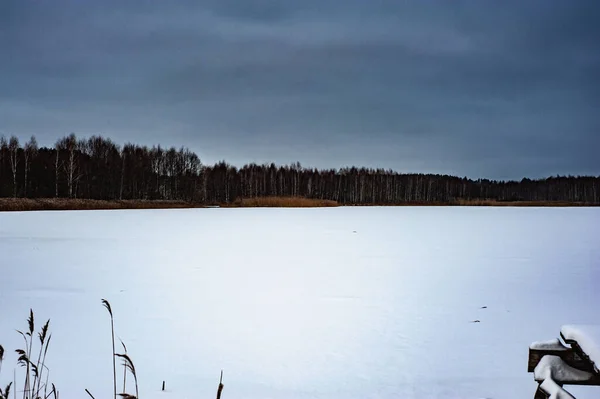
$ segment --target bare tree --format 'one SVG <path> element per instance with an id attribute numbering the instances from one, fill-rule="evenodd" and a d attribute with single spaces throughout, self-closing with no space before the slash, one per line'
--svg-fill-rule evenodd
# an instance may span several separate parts
<path id="1" fill-rule="evenodd" d="M 3 160 L 4 154 L 8 152 L 8 144 L 6 139 L 3 135 L 1 136 L 0 137 L 0 179 L 2 178 L 2 174 Z M 1 185 L 1 180 L 0 182 L 0 187 Z"/>
<path id="2" fill-rule="evenodd" d="M 161 177 L 163 174 L 164 152 L 159 144 L 158 147 L 153 147 L 150 152 L 152 173 L 154 174 L 156 187 L 155 186 L 156 195 L 159 199 L 163 196 L 163 192 L 161 182 Z"/>
<path id="3" fill-rule="evenodd" d="M 0 136 L 0 196 L 2 195 L 2 191 L 4 180 L 4 159 L 6 158 L 6 154 L 8 154 L 8 143 L 4 135 Z"/>
<path id="4" fill-rule="evenodd" d="M 67 137 L 67 149 L 68 155 L 66 167 L 67 171 L 68 194 L 71 199 L 73 196 L 73 188 L 75 183 L 78 179 L 78 170 L 77 155 L 76 150 L 78 150 L 78 143 L 75 135 L 72 134 Z"/>
<path id="5" fill-rule="evenodd" d="M 19 142 L 17 137 L 11 136 L 8 144 L 9 156 L 10 163 L 13 179 L 13 197 L 17 198 L 17 171 L 19 160 L 18 155 L 18 151 L 20 147 Z"/>
<path id="6" fill-rule="evenodd" d="M 126 168 L 126 163 L 127 155 L 132 153 L 134 151 L 134 147 L 132 144 L 128 143 L 126 144 L 125 144 L 121 151 L 121 169 L 120 180 L 119 199 L 122 200 L 123 198 L 124 183 L 124 179 Z"/>
<path id="7" fill-rule="evenodd" d="M 58 154 L 60 151 L 64 151 L 66 155 L 66 160 L 63 162 L 66 176 L 68 192 L 68 197 L 72 198 L 74 194 L 73 188 L 81 176 L 79 169 L 78 157 L 79 153 L 79 144 L 75 135 L 72 132 L 70 135 L 59 140 L 56 144 L 57 155 L 55 167 L 56 167 L 56 181 L 58 185 L 58 165 Z M 58 186 L 56 187 L 56 194 L 58 197 Z"/>
<path id="8" fill-rule="evenodd" d="M 28 178 L 28 174 L 30 170 L 31 164 L 32 159 L 37 155 L 38 151 L 38 145 L 35 136 L 31 136 L 30 140 L 25 144 L 24 151 L 24 157 L 25 161 L 24 170 L 24 181 L 23 196 L 27 197 Z"/>
<path id="9" fill-rule="evenodd" d="M 60 141 L 57 141 L 55 145 L 55 197 L 57 197 L 58 199 L 59 193 L 58 189 L 59 175 L 59 159 L 61 147 L 60 145 Z"/>

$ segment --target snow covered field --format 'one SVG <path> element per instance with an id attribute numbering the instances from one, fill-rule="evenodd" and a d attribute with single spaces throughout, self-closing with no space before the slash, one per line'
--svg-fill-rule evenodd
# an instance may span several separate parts
<path id="1" fill-rule="evenodd" d="M 0 378 L 2 387 L 12 379 L 15 351 L 23 342 L 14 329 L 25 329 L 29 308 L 33 308 L 38 324 L 50 317 L 53 336 L 47 362 L 62 398 L 84 397 L 86 387 L 99 399 L 112 397 L 112 372 L 109 316 L 99 301 L 105 297 L 112 303 L 117 335 L 125 341 L 138 371 L 141 398 L 214 398 L 221 368 L 225 371 L 223 398 L 532 398 L 536 386 L 526 368 L 529 343 L 557 337 L 562 324 L 600 324 L 600 208 L 370 208 L 320 209 L 222 209 L 0 213 L 0 342 L 7 351 Z M 594 397 L 595 390 L 568 389 L 579 398 Z M 169 392 L 159 392 L 163 379 Z"/>

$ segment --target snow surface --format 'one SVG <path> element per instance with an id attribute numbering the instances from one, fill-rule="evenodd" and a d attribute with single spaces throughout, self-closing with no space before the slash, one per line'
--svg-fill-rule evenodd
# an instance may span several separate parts
<path id="1" fill-rule="evenodd" d="M 139 373 L 141 399 L 215 397 L 221 368 L 224 372 L 223 399 L 246 398 L 503 398 L 532 397 L 537 385 L 526 367 L 529 343 L 558 335 L 562 324 L 598 324 L 600 265 L 600 208 L 584 208 L 357 207 L 326 209 L 215 209 L 0 213 L 0 342 L 6 349 L 0 385 L 8 383 L 22 339 L 14 330 L 25 328 L 29 308 L 33 307 L 38 324 L 51 317 L 52 343 L 46 361 L 63 398 L 86 397 L 86 387 L 98 398 L 112 397 L 112 372 L 109 316 L 99 301 L 104 297 L 112 302 L 117 336 L 123 339 Z M 586 399 L 574 389 L 568 389 L 579 399 Z M 164 379 L 168 392 L 159 392 Z"/>
<path id="2" fill-rule="evenodd" d="M 551 379 L 546 379 L 539 385 L 543 390 L 550 395 L 548 399 L 575 399 L 571 394 L 564 389 Z"/>
<path id="3" fill-rule="evenodd" d="M 561 328 L 561 333 L 566 340 L 571 340 L 576 341 L 579 346 L 594 364 L 595 371 L 600 373 L 600 325 L 566 325 Z"/>
<path id="4" fill-rule="evenodd" d="M 559 339 L 552 339 L 554 340 L 539 341 L 535 342 L 530 345 L 530 349 L 535 350 L 544 350 L 561 351 L 565 351 L 570 349 L 561 343 Z"/>
<path id="5" fill-rule="evenodd" d="M 547 355 L 543 357 L 535 368 L 534 373 L 534 377 L 536 381 L 542 381 L 546 379 L 553 379 L 554 381 L 565 382 L 583 382 L 591 380 L 594 376 L 592 373 L 576 369 L 565 363 L 560 357 L 553 355 Z"/>

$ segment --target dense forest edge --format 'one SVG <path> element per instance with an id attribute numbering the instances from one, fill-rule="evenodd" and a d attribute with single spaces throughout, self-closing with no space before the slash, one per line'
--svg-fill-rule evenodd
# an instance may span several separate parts
<path id="1" fill-rule="evenodd" d="M 600 205 L 600 176 L 557 176 L 534 180 L 525 178 L 520 181 L 502 181 L 431 174 L 405 174 L 390 170 L 352 167 L 325 169 L 306 168 L 297 163 L 281 166 L 273 164 L 248 164 L 239 168 L 222 161 L 212 165 L 203 165 L 199 157 L 187 148 L 146 147 L 130 143 L 120 146 L 110 139 L 99 136 L 81 139 L 72 134 L 59 139 L 53 147 L 39 147 L 34 136 L 22 145 L 16 137 L 0 137 L 0 210 L 182 208 L 212 206 L 237 207 L 294 207 L 356 205 L 440 205 L 523 206 L 585 206 Z"/>
<path id="2" fill-rule="evenodd" d="M 299 197 L 259 197 L 247 199 L 239 199 L 230 204 L 212 205 L 185 201 L 149 200 L 101 200 L 85 199 L 51 198 L 32 199 L 28 198 L 0 198 L 0 211 L 39 211 L 62 210 L 124 210 L 147 209 L 179 209 L 220 207 L 225 208 L 258 208 L 262 207 L 293 208 L 311 208 L 336 207 L 340 205 L 336 202 L 329 200 L 322 200 Z M 572 207 L 597 206 L 592 204 L 572 202 L 550 201 L 505 201 L 483 200 L 458 200 L 450 202 L 410 202 L 388 205 L 392 206 L 498 206 L 521 207 Z M 369 204 L 356 206 L 370 206 Z"/>

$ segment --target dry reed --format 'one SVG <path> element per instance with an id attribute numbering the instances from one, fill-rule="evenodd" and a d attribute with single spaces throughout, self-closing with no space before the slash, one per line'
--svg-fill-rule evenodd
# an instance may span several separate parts
<path id="1" fill-rule="evenodd" d="M 223 370 L 221 370 L 220 380 L 219 382 L 216 399 L 220 399 L 221 398 L 221 394 L 224 387 L 223 382 L 222 384 L 223 374 Z"/>
<path id="2" fill-rule="evenodd" d="M 60 210 L 104 210 L 127 209 L 169 209 L 188 208 L 203 207 L 198 204 L 181 201 L 151 200 L 102 200 L 80 199 L 54 198 L 37 199 L 19 198 L 0 198 L 0 211 L 37 211 Z"/>
<path id="3" fill-rule="evenodd" d="M 123 398 L 131 399 L 134 398 L 138 399 L 138 384 L 136 371 L 133 363 L 130 357 L 126 354 L 117 354 L 115 355 L 123 359 L 123 365 L 132 375 L 134 379 L 136 395 L 135 396 L 128 394 L 124 392 L 120 394 L 119 395 Z"/>
<path id="4" fill-rule="evenodd" d="M 12 384 L 12 382 L 10 382 L 5 388 L 3 391 L 0 387 L 0 399 L 8 399 L 9 397 Z"/>
<path id="5" fill-rule="evenodd" d="M 199 208 L 219 206 L 224 207 L 273 207 L 290 208 L 319 207 L 352 206 L 500 206 L 523 207 L 565 207 L 588 206 L 600 206 L 598 203 L 573 202 L 565 201 L 506 201 L 491 199 L 474 199 L 458 198 L 447 201 L 409 201 L 392 204 L 341 204 L 336 201 L 301 197 L 275 197 L 239 198 L 232 203 L 224 204 L 217 203 L 205 204 L 182 201 L 152 200 L 100 200 L 56 198 L 37 199 L 19 198 L 0 198 L 0 211 L 38 211 L 61 210 L 107 210 L 130 209 L 170 209 Z"/>
<path id="6" fill-rule="evenodd" d="M 37 334 L 40 343 L 40 347 L 38 352 L 36 361 L 32 360 L 34 335 L 35 333 L 35 320 L 33 311 L 31 308 L 28 320 L 27 318 L 28 328 L 25 332 L 17 330 L 24 340 L 25 345 L 23 349 L 17 349 L 14 351 L 18 354 L 17 364 L 25 369 L 25 375 L 23 385 L 23 399 L 39 399 L 43 389 L 43 398 L 49 398 L 51 394 L 57 399 L 58 393 L 54 386 L 49 396 L 47 393 L 48 387 L 49 370 L 45 363 L 51 337 L 49 331 L 50 319 L 45 323 Z M 8 393 L 11 387 L 16 384 L 16 369 L 15 371 L 15 379 L 2 391 L 0 388 L 0 399 L 8 399 Z M 0 345 L 0 366 L 2 365 L 4 350 Z M 45 381 L 43 384 L 44 378 L 44 371 L 46 372 Z M 16 399 L 16 390 L 12 389 L 14 393 Z"/>
<path id="7" fill-rule="evenodd" d="M 126 384 L 127 368 L 128 367 L 124 366 L 123 375 L 123 391 L 121 392 L 125 393 L 126 389 Z M 125 354 L 127 354 L 127 348 L 123 341 L 119 338 L 119 340 L 123 348 Z"/>
<path id="8" fill-rule="evenodd" d="M 50 371 L 45 363 L 52 334 L 49 333 L 50 319 L 45 323 L 37 334 L 40 343 L 40 347 L 37 353 L 37 361 L 33 362 L 31 358 L 35 331 L 35 322 L 33 310 L 31 308 L 28 320 L 28 327 L 27 332 L 16 331 L 23 337 L 25 344 L 25 349 L 19 349 L 15 351 L 19 356 L 16 363 L 26 369 L 24 378 L 23 399 L 59 399 L 59 392 L 54 383 L 48 384 Z M 102 304 L 108 311 L 111 318 L 111 333 L 113 349 L 113 381 L 114 397 L 119 397 L 125 399 L 139 399 L 139 391 L 136 368 L 131 358 L 127 353 L 127 348 L 123 341 L 119 339 L 124 350 L 125 354 L 117 354 L 114 349 L 114 319 L 111 304 L 106 300 L 102 298 Z M 122 393 L 116 393 L 116 357 L 123 359 L 124 375 Z M 126 392 L 126 376 L 128 371 L 132 375 L 135 386 L 135 396 Z M 9 383 L 4 390 L 0 388 L 0 399 L 9 399 L 9 395 L 16 380 L 16 369 L 14 381 Z M 223 388 L 223 372 L 222 369 L 216 399 L 220 399 Z M 0 344 L 0 372 L 4 359 L 5 349 Z M 90 390 L 84 389 L 88 396 L 95 399 Z M 43 382 L 44 370 L 46 371 L 44 384 Z M 12 389 L 14 394 L 16 399 L 16 390 Z"/>
<path id="9" fill-rule="evenodd" d="M 233 207 L 270 207 L 293 208 L 327 207 L 335 207 L 339 205 L 336 201 L 321 199 L 314 199 L 302 197 L 283 197 L 272 196 L 268 197 L 262 197 L 238 199 L 232 204 L 226 206 Z"/>
<path id="10" fill-rule="evenodd" d="M 116 365 L 115 358 L 116 353 L 115 349 L 114 328 L 114 320 L 112 311 L 110 303 L 106 300 L 102 299 L 102 303 L 109 313 L 111 322 L 112 347 L 113 374 L 114 394 L 114 399 L 116 399 L 117 395 Z"/>

